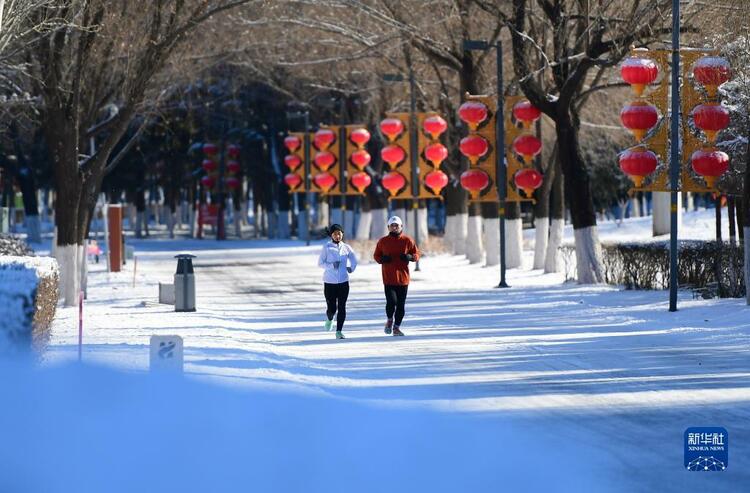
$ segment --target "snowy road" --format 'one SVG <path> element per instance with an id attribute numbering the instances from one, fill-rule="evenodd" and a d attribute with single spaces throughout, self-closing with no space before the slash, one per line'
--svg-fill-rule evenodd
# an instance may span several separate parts
<path id="1" fill-rule="evenodd" d="M 622 491 L 681 491 L 688 486 L 703 491 L 749 491 L 750 485 L 750 320 L 742 300 L 694 300 L 681 296 L 678 313 L 667 313 L 666 293 L 621 291 L 613 287 L 561 284 L 560 276 L 525 270 L 509 270 L 509 290 L 497 290 L 498 269 L 471 265 L 459 256 L 425 257 L 410 287 L 402 339 L 383 335 L 384 305 L 378 265 L 363 263 L 352 277 L 345 342 L 322 330 L 324 304 L 320 269 L 315 264 L 319 246 L 304 247 L 295 242 L 149 241 L 132 242 L 138 252 L 137 285 L 133 287 L 132 263 L 120 274 L 108 274 L 96 266 L 90 276 L 90 296 L 86 308 L 84 360 L 142 372 L 148 368 L 148 338 L 154 334 L 179 334 L 185 339 L 186 372 L 195 377 L 243 387 L 283 390 L 371 402 L 387 406 L 421 406 L 441 410 L 479 414 L 494 420 L 512 417 L 542 433 L 600 452 L 609 478 L 633 486 Z M 731 436 L 730 467 L 722 474 L 690 474 L 682 470 L 683 432 L 689 426 L 724 426 Z M 158 282 L 170 282 L 175 266 L 172 254 L 180 249 L 196 252 L 197 313 L 174 313 L 170 306 L 155 304 Z M 77 339 L 77 309 L 60 309 L 47 361 L 54 363 L 75 357 Z"/>

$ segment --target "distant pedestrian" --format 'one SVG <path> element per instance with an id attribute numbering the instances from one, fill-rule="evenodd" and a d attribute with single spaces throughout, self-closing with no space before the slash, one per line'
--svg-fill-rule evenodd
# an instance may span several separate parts
<path id="1" fill-rule="evenodd" d="M 333 324 L 333 317 L 336 313 L 336 339 L 345 339 L 342 331 L 346 316 L 346 304 L 349 292 L 349 275 L 357 268 L 357 258 L 352 248 L 343 241 L 343 228 L 337 224 L 332 224 L 327 231 L 331 239 L 323 247 L 318 260 L 318 265 L 325 269 L 323 274 L 324 288 L 324 293 L 327 305 L 326 315 L 327 319 L 324 325 L 325 329 L 330 331 Z"/>
<path id="2" fill-rule="evenodd" d="M 405 304 L 410 278 L 408 262 L 416 262 L 419 258 L 419 252 L 413 239 L 403 234 L 403 221 L 397 216 L 392 216 L 388 221 L 388 235 L 381 238 L 378 242 L 373 257 L 381 266 L 386 302 L 386 312 L 387 320 L 385 324 L 385 333 L 394 336 L 404 336 L 400 328 L 405 312 Z"/>

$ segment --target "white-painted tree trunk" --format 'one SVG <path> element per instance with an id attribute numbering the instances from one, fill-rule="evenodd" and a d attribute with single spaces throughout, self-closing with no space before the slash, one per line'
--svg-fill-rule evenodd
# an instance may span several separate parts
<path id="1" fill-rule="evenodd" d="M 578 284 L 592 284 L 604 282 L 604 276 L 602 268 L 602 261 L 601 246 L 599 240 L 596 226 L 592 226 L 574 230 Z"/>
<path id="2" fill-rule="evenodd" d="M 355 239 L 360 240 L 365 240 L 369 239 L 372 222 L 372 211 L 361 211 L 355 235 Z"/>
<path id="3" fill-rule="evenodd" d="M 420 243 L 425 242 L 428 238 L 429 234 L 428 223 L 428 212 L 427 208 L 418 208 L 418 225 L 419 237 Z M 412 216 L 413 218 L 413 211 Z"/>
<path id="4" fill-rule="evenodd" d="M 466 242 L 466 256 L 471 264 L 483 262 L 484 250 L 482 240 L 482 217 L 479 215 L 468 217 Z"/>
<path id="5" fill-rule="evenodd" d="M 492 266 L 499 265 L 500 261 L 500 250 L 499 219 L 495 218 L 483 218 L 483 234 L 486 256 L 486 266 Z"/>
<path id="6" fill-rule="evenodd" d="M 323 201 L 319 202 L 319 205 L 317 218 L 316 225 L 319 230 L 328 226 L 329 218 L 329 207 L 327 201 Z"/>
<path id="7" fill-rule="evenodd" d="M 544 269 L 545 273 L 559 272 L 560 270 L 559 249 L 562 243 L 564 231 L 564 219 L 551 219 L 549 227 L 549 235 L 545 260 Z"/>
<path id="8" fill-rule="evenodd" d="M 456 215 L 450 215 L 446 217 L 446 221 L 444 230 L 443 241 L 444 246 L 448 252 L 453 252 L 454 248 L 455 239 L 456 219 Z"/>
<path id="9" fill-rule="evenodd" d="M 694 194 L 691 192 L 687 192 L 686 195 L 686 207 L 687 211 L 693 211 L 695 210 L 694 199 Z"/>
<path id="10" fill-rule="evenodd" d="M 166 217 L 167 227 L 169 234 L 169 238 L 174 238 L 175 219 L 175 215 L 167 208 L 166 213 Z"/>
<path id="11" fill-rule="evenodd" d="M 510 269 L 515 268 L 520 268 L 522 265 L 523 237 L 522 232 L 522 219 L 518 218 L 519 219 L 506 219 L 505 251 L 506 255 L 506 268 Z"/>
<path id="12" fill-rule="evenodd" d="M 343 213 L 343 221 L 342 225 L 345 229 L 344 233 L 346 238 L 354 238 L 355 232 L 355 214 L 353 210 L 347 210 Z"/>
<path id="13" fill-rule="evenodd" d="M 30 215 L 25 218 L 26 223 L 27 237 L 27 241 L 34 243 L 41 243 L 41 228 L 40 217 L 37 215 Z"/>
<path id="14" fill-rule="evenodd" d="M 670 233 L 670 192 L 653 192 L 652 197 L 653 225 L 653 237 Z M 681 193 L 678 193 L 677 211 L 678 229 L 681 225 L 682 212 L 681 201 Z"/>
<path id="15" fill-rule="evenodd" d="M 87 250 L 87 245 L 78 245 L 78 267 L 80 275 L 80 282 L 79 286 L 81 291 L 83 291 L 85 299 L 87 296 L 87 279 L 88 273 Z M 84 242 L 88 243 L 85 239 Z"/>
<path id="16" fill-rule="evenodd" d="M 641 209 L 641 204 L 639 199 L 635 197 L 631 197 L 629 200 L 631 205 L 631 217 L 640 217 L 642 216 Z"/>
<path id="17" fill-rule="evenodd" d="M 144 234 L 143 232 L 144 228 L 144 224 L 146 220 L 146 212 L 139 212 L 136 214 L 135 227 L 135 238 L 142 238 Z"/>
<path id="18" fill-rule="evenodd" d="M 549 217 L 537 217 L 534 222 L 535 226 L 535 235 L 534 254 L 533 269 L 543 269 L 545 265 L 549 233 Z"/>
<path id="19" fill-rule="evenodd" d="M 237 238 L 241 239 L 242 237 L 242 232 L 241 228 L 242 222 L 239 216 L 235 210 L 234 220 L 233 225 L 234 223 L 235 234 Z"/>
<path id="20" fill-rule="evenodd" d="M 290 238 L 291 234 L 290 229 L 290 211 L 280 210 L 277 215 L 277 233 L 276 238 L 286 239 Z"/>
<path id="21" fill-rule="evenodd" d="M 128 225 L 131 231 L 135 231 L 136 226 L 137 210 L 137 209 L 134 204 L 131 204 L 128 208 Z"/>
<path id="22" fill-rule="evenodd" d="M 371 209 L 371 225 L 369 234 L 369 238 L 373 240 L 379 239 L 387 234 L 387 228 L 388 210 L 384 208 L 382 209 Z"/>
<path id="23" fill-rule="evenodd" d="M 81 277 L 78 268 L 78 245 L 74 244 L 72 245 L 58 245 L 55 250 L 55 257 L 58 263 L 60 271 L 60 279 L 59 290 L 60 298 L 63 302 L 65 306 L 75 306 L 77 303 L 78 295 L 80 288 L 80 281 Z"/>
<path id="24" fill-rule="evenodd" d="M 467 246 L 469 214 L 467 213 L 462 213 L 455 216 L 455 226 L 453 238 L 453 253 L 457 255 L 465 255 L 467 252 L 468 244 Z"/>

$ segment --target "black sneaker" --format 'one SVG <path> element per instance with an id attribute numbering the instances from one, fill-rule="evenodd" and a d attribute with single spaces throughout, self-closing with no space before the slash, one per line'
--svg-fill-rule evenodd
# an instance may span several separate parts
<path id="1" fill-rule="evenodd" d="M 392 331 L 393 321 L 392 319 L 388 319 L 386 323 L 385 324 L 384 330 L 385 334 L 390 335 Z"/>
<path id="2" fill-rule="evenodd" d="M 400 330 L 397 326 L 393 328 L 393 336 L 404 336 L 405 334 L 401 331 Z"/>

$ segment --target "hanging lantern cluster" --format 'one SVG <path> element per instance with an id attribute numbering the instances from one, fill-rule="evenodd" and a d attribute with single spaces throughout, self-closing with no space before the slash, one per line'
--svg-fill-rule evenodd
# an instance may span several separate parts
<path id="1" fill-rule="evenodd" d="M 656 170 L 658 163 L 657 154 L 649 150 L 645 143 L 646 134 L 658 124 L 659 115 L 656 107 L 646 100 L 644 93 L 647 87 L 656 81 L 659 74 L 659 67 L 654 60 L 644 57 L 634 56 L 624 60 L 620 69 L 623 80 L 629 84 L 638 99 L 626 105 L 620 112 L 620 118 L 624 127 L 630 130 L 638 144 L 637 146 L 626 150 L 619 155 L 619 164 L 622 171 L 632 180 L 636 187 L 641 187 L 645 178 Z"/>
<path id="2" fill-rule="evenodd" d="M 380 122 L 379 128 L 382 134 L 386 137 L 387 145 L 381 149 L 381 158 L 387 164 L 389 171 L 383 175 L 381 182 L 383 187 L 393 196 L 397 195 L 399 191 L 405 187 L 407 183 L 407 178 L 402 174 L 395 170 L 407 158 L 407 152 L 397 141 L 405 131 L 405 127 L 402 121 L 397 118 L 386 118 Z"/>
<path id="3" fill-rule="evenodd" d="M 291 171 L 284 176 L 284 181 L 289 188 L 291 192 L 295 192 L 303 183 L 303 176 L 296 170 L 305 171 L 302 168 L 304 151 L 302 148 L 303 142 L 299 135 L 288 135 L 284 140 L 284 145 L 289 152 L 284 158 L 284 163 Z"/>
<path id="4" fill-rule="evenodd" d="M 313 164 L 322 172 L 317 174 L 313 177 L 313 181 L 323 192 L 327 193 L 337 184 L 338 180 L 335 176 L 327 171 L 337 162 L 336 156 L 329 150 L 336 141 L 336 133 L 331 129 L 325 128 L 321 128 L 314 134 L 313 141 L 313 145 L 317 151 L 313 159 Z"/>
<path id="5" fill-rule="evenodd" d="M 703 132 L 706 138 L 707 145 L 691 154 L 691 164 L 693 171 L 703 178 L 709 188 L 713 188 L 717 179 L 729 169 L 729 156 L 715 147 L 718 132 L 728 127 L 730 120 L 729 110 L 717 101 L 718 87 L 729 80 L 731 76 L 731 70 L 728 62 L 723 58 L 716 56 L 703 56 L 693 66 L 693 75 L 696 82 L 704 87 L 709 100 L 696 106 L 691 113 L 695 126 Z"/>
<path id="6" fill-rule="evenodd" d="M 201 178 L 201 184 L 207 191 L 215 191 L 215 188 L 218 183 L 218 165 L 217 160 L 218 150 L 218 146 L 212 143 L 205 143 L 202 147 L 204 158 L 201 164 L 202 169 L 206 172 L 206 175 Z"/>
<path id="7" fill-rule="evenodd" d="M 227 148 L 227 155 L 228 159 L 226 163 L 226 178 L 225 183 L 228 189 L 232 191 L 237 190 L 241 187 L 241 182 L 240 178 L 241 166 L 239 161 L 240 151 L 240 147 L 235 144 L 230 144 Z"/>
<path id="8" fill-rule="evenodd" d="M 513 151 L 522 157 L 522 162 L 525 166 L 516 172 L 513 177 L 515 186 L 524 192 L 526 197 L 530 198 L 536 189 L 540 187 L 543 181 L 543 174 L 533 167 L 533 160 L 542 151 L 542 143 L 540 139 L 531 133 L 531 125 L 541 117 L 541 111 L 530 103 L 528 100 L 522 100 L 515 104 L 512 109 L 512 114 L 516 121 L 521 122 L 523 131 L 520 135 L 513 140 L 512 145 Z"/>
<path id="9" fill-rule="evenodd" d="M 370 176 L 365 170 L 371 161 L 371 156 L 364 147 L 369 141 L 371 137 L 370 132 L 364 128 L 359 128 L 352 130 L 349 134 L 349 141 L 356 146 L 356 150 L 351 153 L 349 157 L 349 161 L 358 171 L 353 173 L 349 181 L 353 187 L 361 194 L 371 184 L 372 180 Z"/>
<path id="10" fill-rule="evenodd" d="M 486 104 L 480 101 L 466 101 L 458 109 L 459 118 L 469 126 L 469 134 L 459 142 L 459 150 L 470 162 L 470 168 L 461 174 L 460 179 L 461 186 L 468 191 L 474 200 L 492 183 L 489 174 L 476 165 L 490 152 L 490 143 L 479 131 L 481 126 L 491 120 L 490 111 Z"/>
<path id="11" fill-rule="evenodd" d="M 439 195 L 444 187 L 448 184 L 449 180 L 447 175 L 440 168 L 441 164 L 448 156 L 448 150 L 440 141 L 440 137 L 447 129 L 447 122 L 440 115 L 432 115 L 425 118 L 422 123 L 422 129 L 424 134 L 429 137 L 429 143 L 423 148 L 423 158 L 429 164 L 433 168 L 424 175 L 422 184 L 434 193 L 432 194 Z"/>

